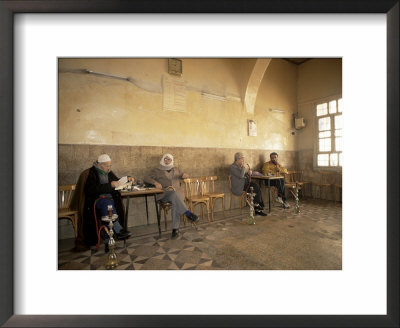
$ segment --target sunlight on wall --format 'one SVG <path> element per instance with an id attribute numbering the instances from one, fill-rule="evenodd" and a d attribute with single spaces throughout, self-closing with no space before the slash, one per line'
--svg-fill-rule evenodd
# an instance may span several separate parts
<path id="1" fill-rule="evenodd" d="M 297 67 L 292 64 L 279 59 L 273 59 L 266 72 L 257 97 L 254 114 L 246 113 L 243 108 L 244 93 L 255 59 L 197 59 L 183 58 L 183 78 L 186 84 L 186 112 L 163 111 L 163 102 L 162 78 L 167 72 L 167 59 L 59 59 L 59 144 L 88 144 L 199 147 L 254 149 L 296 150 L 295 138 L 290 133 L 292 122 L 292 114 L 296 109 Z M 257 127 L 257 136 L 248 137 L 247 119 L 255 120 Z M 125 80 L 88 74 L 84 70 L 89 70 L 131 79 Z M 202 91 L 227 98 L 226 101 L 204 98 Z M 279 106 L 285 113 L 271 113 L 267 108 Z"/>

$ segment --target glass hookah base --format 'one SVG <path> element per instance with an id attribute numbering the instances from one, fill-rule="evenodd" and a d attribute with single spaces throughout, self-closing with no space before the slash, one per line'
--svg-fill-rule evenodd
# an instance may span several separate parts
<path id="1" fill-rule="evenodd" d="M 107 270 L 114 269 L 118 266 L 118 259 L 117 255 L 113 252 L 110 252 L 110 253 L 107 258 L 107 260 L 105 264 L 105 267 Z"/>

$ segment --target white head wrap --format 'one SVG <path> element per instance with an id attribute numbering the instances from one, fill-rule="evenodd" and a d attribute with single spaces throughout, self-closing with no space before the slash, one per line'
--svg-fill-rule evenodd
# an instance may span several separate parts
<path id="1" fill-rule="evenodd" d="M 105 154 L 103 154 L 99 156 L 97 162 L 100 163 L 109 162 L 111 161 L 111 157 L 110 159 L 109 155 Z"/>
<path id="2" fill-rule="evenodd" d="M 160 165 L 164 168 L 168 170 L 173 168 L 174 166 L 174 160 L 172 155 L 170 154 L 164 154 L 160 162 Z M 164 159 L 167 157 L 171 159 L 171 161 L 169 165 L 165 164 Z"/>

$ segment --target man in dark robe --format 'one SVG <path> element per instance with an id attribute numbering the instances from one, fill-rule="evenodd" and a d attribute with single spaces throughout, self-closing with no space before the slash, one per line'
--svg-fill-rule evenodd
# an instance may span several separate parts
<path id="1" fill-rule="evenodd" d="M 130 237 L 130 232 L 124 229 L 125 223 L 124 211 L 120 192 L 114 189 L 118 186 L 118 178 L 111 170 L 111 158 L 106 154 L 101 154 L 94 163 L 92 167 L 82 172 L 78 180 L 74 197 L 71 202 L 71 207 L 79 211 L 78 231 L 78 236 L 76 240 L 76 250 L 84 249 L 87 246 L 92 246 L 98 244 L 98 232 L 102 224 L 108 226 L 108 222 L 102 222 L 101 218 L 108 215 L 108 205 L 112 206 L 112 216 L 117 219 L 113 222 L 114 226 L 113 229 L 117 239 L 122 240 Z M 108 235 L 106 233 L 104 237 L 106 253 L 108 250 Z M 129 177 L 129 181 L 133 181 L 133 178 Z"/>

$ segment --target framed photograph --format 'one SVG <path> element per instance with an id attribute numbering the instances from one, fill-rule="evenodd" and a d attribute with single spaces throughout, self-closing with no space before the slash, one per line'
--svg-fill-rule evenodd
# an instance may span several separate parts
<path id="1" fill-rule="evenodd" d="M 248 136 L 257 136 L 257 126 L 255 121 L 253 120 L 248 120 Z"/>
<path id="2" fill-rule="evenodd" d="M 103 327 L 170 326 L 191 327 L 197 326 L 298 327 L 358 326 L 395 327 L 399 325 L 398 250 L 398 163 L 399 98 L 398 94 L 399 72 L 399 1 L 357 0 L 339 3 L 331 0 L 302 2 L 301 8 L 296 0 L 273 2 L 255 2 L 240 0 L 225 2 L 195 2 L 188 5 L 183 1 L 95 1 L 88 2 L 72 1 L 19 1 L 1 0 L 0 5 L 0 88 L 0 102 L 2 117 L 0 128 L 0 144 L 5 155 L 1 164 L 1 179 L 0 200 L 3 211 L 1 222 L 4 233 L 0 241 L 0 294 L 0 325 L 7 327 L 15 326 L 32 327 L 36 326 Z M 183 281 L 169 272 L 163 272 L 164 278 L 159 280 L 153 271 L 137 275 L 118 274 L 123 292 L 130 291 L 132 302 L 141 302 L 144 307 L 133 315 L 110 306 L 97 315 L 83 306 L 78 312 L 58 314 L 57 308 L 43 310 L 40 306 L 41 301 L 56 303 L 64 297 L 61 293 L 52 298 L 45 296 L 49 289 L 56 290 L 63 286 L 50 282 L 48 287 L 41 282 L 35 286 L 23 277 L 35 264 L 38 270 L 55 272 L 51 250 L 43 258 L 43 247 L 52 250 L 55 237 L 48 237 L 47 231 L 29 246 L 37 249 L 37 258 L 22 258 L 18 250 L 28 237 L 11 220 L 20 222 L 19 215 L 29 213 L 34 222 L 52 222 L 53 217 L 44 215 L 37 208 L 28 207 L 21 195 L 27 189 L 38 205 L 50 207 L 55 200 L 56 185 L 53 181 L 57 168 L 52 167 L 57 150 L 57 140 L 51 140 L 58 127 L 47 124 L 41 111 L 30 113 L 43 119 L 28 122 L 14 109 L 24 104 L 25 99 L 13 95 L 20 89 L 27 90 L 35 83 L 49 89 L 50 108 L 57 108 L 57 85 L 47 83 L 45 76 L 53 75 L 53 70 L 44 70 L 28 83 L 14 84 L 16 78 L 26 67 L 21 58 L 24 46 L 15 44 L 15 36 L 20 35 L 29 44 L 33 35 L 42 35 L 40 22 L 50 14 L 60 14 L 55 20 L 78 14 L 102 13 L 102 23 L 106 14 L 128 13 L 147 24 L 147 30 L 163 28 L 162 14 L 172 13 L 199 14 L 185 17 L 187 24 L 194 19 L 205 20 L 212 13 L 234 13 L 235 20 L 230 22 L 228 16 L 221 16 L 216 28 L 212 29 L 213 39 L 209 39 L 210 49 L 217 44 L 225 46 L 226 23 L 233 24 L 250 13 L 254 15 L 246 21 L 248 35 L 257 36 L 258 27 L 254 20 L 274 20 L 275 15 L 294 14 L 303 15 L 318 14 L 380 14 L 381 19 L 386 21 L 386 41 L 377 45 L 387 50 L 387 72 L 375 72 L 387 80 L 386 148 L 379 143 L 376 149 L 386 150 L 387 186 L 385 203 L 387 207 L 375 215 L 374 224 L 386 236 L 386 244 L 380 243 L 378 251 L 388 255 L 373 266 L 380 266 L 379 277 L 386 271 L 385 292 L 375 287 L 373 278 L 366 284 L 360 284 L 359 292 L 369 303 L 375 296 L 386 301 L 386 311 L 360 307 L 360 313 L 350 315 L 341 313 L 324 315 L 317 304 L 314 313 L 287 312 L 284 308 L 271 311 L 268 292 L 264 285 L 268 282 L 261 273 L 253 272 L 251 276 L 238 271 L 225 289 L 213 282 L 227 278 L 207 273 L 207 280 L 193 272 L 189 282 L 195 292 L 187 291 L 186 286 L 176 289 L 181 301 L 184 296 L 192 307 L 193 314 L 163 313 L 154 309 L 161 296 L 166 303 L 176 299 L 170 295 L 173 289 L 170 281 Z M 368 277 L 371 273 L 370 253 L 356 247 L 343 256 L 361 260 L 356 262 L 346 262 L 342 271 L 334 274 L 338 281 L 354 268 Z M 287 300 L 294 296 L 305 300 L 313 281 L 309 279 L 310 272 L 297 272 L 297 276 L 291 282 L 297 291 L 283 296 Z M 29 152 L 26 163 L 20 163 L 15 153 L 28 152 L 19 133 L 25 129 L 34 138 L 37 134 L 51 141 L 45 145 L 37 144 Z M 218 298 L 242 306 L 243 312 L 228 313 L 221 303 L 206 311 L 197 310 L 203 304 Z M 57 278 L 64 282 L 72 278 L 76 283 L 88 282 L 91 278 L 81 272 L 61 272 Z M 89 305 L 92 292 L 98 292 L 99 285 L 92 286 L 88 283 L 87 289 L 83 287 L 75 293 L 74 303 L 87 297 Z M 284 17 L 279 16 L 280 30 L 289 31 L 295 41 L 304 36 L 291 22 L 280 23 Z M 329 296 L 327 291 L 343 288 L 342 284 L 332 280 L 325 280 L 326 284 L 317 285 L 322 297 Z M 183 58 L 193 55 L 193 43 L 188 41 L 185 46 L 192 49 L 159 54 L 159 56 Z M 101 39 L 63 39 L 78 45 L 98 47 L 98 40 L 112 40 L 102 34 Z M 33 26 L 22 34 L 15 22 L 25 20 L 24 14 L 31 14 L 35 17 Z M 36 295 L 37 307 L 24 300 L 24 289 Z M 230 56 L 252 57 L 241 44 Z M 366 231 L 348 225 L 347 234 L 368 235 Z M 248 120 L 248 136 L 257 135 L 256 122 Z M 311 41 L 290 45 L 290 48 L 309 47 L 316 42 L 311 37 Z M 106 56 L 118 55 L 109 44 L 102 44 Z M 74 52 L 67 47 L 62 49 L 60 56 L 75 56 Z M 344 55 L 344 75 L 348 82 L 347 71 L 351 64 Z M 202 281 L 209 281 L 211 287 L 207 290 L 199 291 Z M 354 295 L 342 294 L 338 303 L 353 299 Z M 133 291 L 128 284 L 141 282 L 142 289 Z M 282 275 L 287 277 L 288 272 L 270 272 L 278 280 Z M 138 56 L 146 55 L 145 46 L 138 48 Z M 113 293 L 112 300 L 125 305 L 118 296 Z M 249 314 L 248 308 L 256 306 L 259 312 Z M 94 20 L 86 22 L 87 26 L 101 24 Z M 366 28 L 368 19 L 356 22 Z M 278 50 L 268 54 L 272 57 L 281 55 Z M 152 20 L 151 13 L 156 13 L 159 20 Z M 100 55 L 89 51 L 81 55 Z M 40 162 L 47 170 L 31 169 L 40 167 Z M 324 275 L 328 272 L 318 272 L 311 275 Z M 47 38 L 42 44 L 55 42 Z M 332 56 L 341 56 L 338 52 L 333 51 Z M 103 306 L 96 297 L 97 307 Z M 159 40 L 161 50 L 166 45 Z M 365 95 L 364 90 L 359 90 L 358 95 Z M 155 278 L 150 284 L 147 276 Z M 42 68 L 39 57 L 36 65 Z M 262 53 L 255 53 L 253 57 L 260 57 Z M 343 93 L 344 102 L 349 94 Z M 279 284 L 279 288 L 286 288 L 285 284 Z M 372 151 L 364 156 L 374 156 Z M 196 51 L 202 56 L 200 47 Z M 58 58 L 54 58 L 53 69 Z M 361 73 L 354 80 L 362 78 Z M 43 59 L 47 54 L 42 50 Z M 355 278 L 362 279 L 362 274 Z M 208 299 L 202 298 L 207 293 Z"/>

